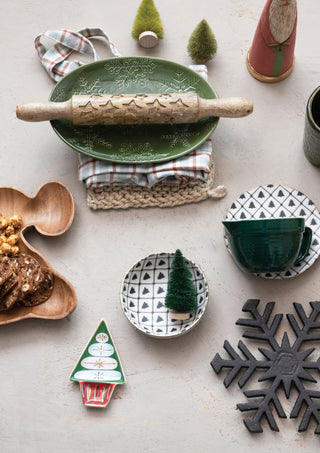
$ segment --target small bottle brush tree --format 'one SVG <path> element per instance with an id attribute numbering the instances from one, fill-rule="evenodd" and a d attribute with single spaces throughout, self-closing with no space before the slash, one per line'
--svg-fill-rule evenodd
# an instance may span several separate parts
<path id="1" fill-rule="evenodd" d="M 189 39 L 187 49 L 189 54 L 194 61 L 201 64 L 205 63 L 209 60 L 212 59 L 217 50 L 217 42 L 215 36 L 212 31 L 210 27 L 204 18 L 197 26 L 192 33 Z"/>
<path id="2" fill-rule="evenodd" d="M 157 43 L 159 39 L 163 39 L 163 28 L 160 17 L 159 13 L 154 4 L 153 0 L 142 0 L 133 24 L 132 31 L 131 33 L 133 38 L 137 40 L 144 47 L 154 47 Z"/>
<path id="3" fill-rule="evenodd" d="M 166 297 L 165 298 L 165 304 L 167 308 L 176 312 L 179 312 L 187 316 L 179 316 L 179 319 L 187 319 L 190 312 L 196 310 L 197 306 L 197 291 L 192 279 L 192 275 L 189 269 L 186 261 L 179 248 L 175 253 L 172 263 L 169 278 Z"/>

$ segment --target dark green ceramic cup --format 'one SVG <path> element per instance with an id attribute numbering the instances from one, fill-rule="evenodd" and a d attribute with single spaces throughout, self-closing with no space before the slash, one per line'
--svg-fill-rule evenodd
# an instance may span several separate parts
<path id="1" fill-rule="evenodd" d="M 292 266 L 297 264 L 303 260 L 307 255 L 311 244 L 312 236 L 312 231 L 309 227 L 305 227 L 303 218 L 281 218 L 277 219 L 267 219 L 232 221 L 224 221 L 223 223 L 230 250 L 239 267 L 246 272 L 253 273 L 281 272 Z"/>
<path id="2" fill-rule="evenodd" d="M 305 123 L 303 143 L 303 147 L 305 155 L 310 162 L 315 166 L 320 167 L 320 86 L 314 90 L 314 91 L 309 98 L 307 104 L 306 110 Z"/>

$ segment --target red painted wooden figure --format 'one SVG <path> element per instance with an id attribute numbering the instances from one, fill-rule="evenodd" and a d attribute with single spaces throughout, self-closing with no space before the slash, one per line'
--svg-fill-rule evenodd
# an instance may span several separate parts
<path id="1" fill-rule="evenodd" d="M 297 0 L 267 0 L 258 24 L 252 45 L 247 56 L 247 66 L 251 74 L 260 81 L 267 82 L 277 82 L 283 80 L 292 72 L 294 64 L 294 51 L 296 36 L 297 14 Z"/>

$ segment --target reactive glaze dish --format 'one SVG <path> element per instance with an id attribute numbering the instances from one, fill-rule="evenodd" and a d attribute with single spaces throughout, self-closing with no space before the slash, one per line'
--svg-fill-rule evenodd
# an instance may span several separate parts
<path id="1" fill-rule="evenodd" d="M 305 258 L 297 266 L 293 265 L 281 272 L 276 272 L 256 273 L 257 276 L 267 279 L 288 279 L 300 275 L 312 266 L 318 259 L 320 255 L 320 213 L 316 205 L 309 197 L 299 190 L 278 184 L 269 184 L 267 185 L 261 185 L 240 194 L 231 204 L 226 216 L 227 221 L 235 220 L 236 221 L 243 220 L 302 217 L 305 221 L 305 226 L 311 228 L 313 237 L 309 252 Z M 232 254 L 226 235 L 225 236 L 225 242 L 228 251 Z"/>
<path id="2" fill-rule="evenodd" d="M 276 218 L 271 219 L 266 219 L 231 221 L 223 221 L 225 229 L 227 240 L 233 256 L 239 266 L 245 271 L 250 273 L 271 272 L 281 272 L 293 265 L 298 265 L 308 254 L 312 238 L 312 230 L 306 226 L 303 218 Z"/>

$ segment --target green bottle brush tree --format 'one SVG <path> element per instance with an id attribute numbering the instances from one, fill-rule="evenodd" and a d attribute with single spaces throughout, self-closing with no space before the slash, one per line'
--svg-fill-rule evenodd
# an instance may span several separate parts
<path id="1" fill-rule="evenodd" d="M 165 304 L 168 309 L 175 312 L 174 319 L 188 319 L 191 311 L 197 310 L 197 291 L 192 279 L 192 275 L 189 269 L 186 261 L 181 251 L 178 249 L 175 253 L 172 263 L 165 300 Z"/>
<path id="2" fill-rule="evenodd" d="M 154 47 L 157 43 L 159 39 L 163 39 L 164 32 L 159 13 L 153 1 L 154 0 L 142 0 L 133 24 L 131 35 L 136 40 L 144 47 Z"/>
<path id="3" fill-rule="evenodd" d="M 201 64 L 205 63 L 209 60 L 212 59 L 217 50 L 217 42 L 215 36 L 212 31 L 209 25 L 204 18 L 197 26 L 192 33 L 189 39 L 187 49 L 190 56 L 195 62 Z"/>

